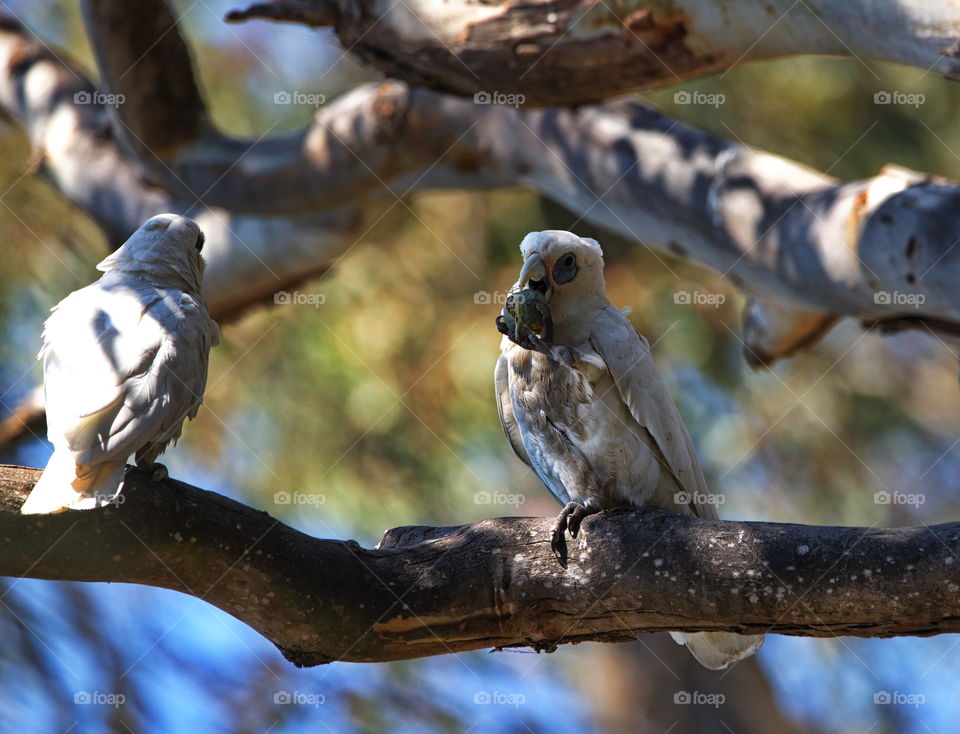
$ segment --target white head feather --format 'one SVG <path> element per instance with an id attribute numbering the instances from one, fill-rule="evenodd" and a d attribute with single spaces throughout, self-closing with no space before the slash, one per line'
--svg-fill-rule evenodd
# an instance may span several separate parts
<path id="1" fill-rule="evenodd" d="M 175 286 L 196 294 L 200 294 L 204 265 L 201 253 L 205 238 L 198 225 L 187 217 L 167 213 L 152 217 L 133 233 L 124 244 L 101 261 L 96 268 L 107 273 L 113 271 L 134 272 L 149 281 L 162 286 Z"/>
<path id="2" fill-rule="evenodd" d="M 577 236 L 571 232 L 559 230 L 547 230 L 526 235 L 519 246 L 525 262 L 524 270 L 531 270 L 529 263 L 535 263 L 538 257 L 544 268 L 533 267 L 531 272 L 543 274 L 554 325 L 562 328 L 565 322 L 574 324 L 582 320 L 584 314 L 609 303 L 605 295 L 604 264 L 602 248 L 596 240 Z"/>

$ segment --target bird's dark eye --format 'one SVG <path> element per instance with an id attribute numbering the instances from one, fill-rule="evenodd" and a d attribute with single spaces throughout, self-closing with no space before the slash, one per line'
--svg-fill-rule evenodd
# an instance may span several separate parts
<path id="1" fill-rule="evenodd" d="M 556 284 L 561 285 L 570 282 L 575 276 L 578 270 L 575 258 L 573 254 L 568 252 L 559 258 L 554 265 L 552 275 L 553 279 Z"/>
<path id="2" fill-rule="evenodd" d="M 205 236 L 201 231 L 197 237 L 195 245 L 197 252 L 201 252 L 205 243 Z"/>

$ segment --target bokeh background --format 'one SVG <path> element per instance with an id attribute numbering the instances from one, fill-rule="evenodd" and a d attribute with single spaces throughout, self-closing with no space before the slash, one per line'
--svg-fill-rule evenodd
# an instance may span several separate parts
<path id="1" fill-rule="evenodd" d="M 878 335 L 844 322 L 820 344 L 770 371 L 750 372 L 740 355 L 740 294 L 713 274 L 578 222 L 578 216 L 519 188 L 477 193 L 447 191 L 419 195 L 381 221 L 326 275 L 299 287 L 322 305 L 263 305 L 225 327 L 223 344 L 214 351 L 205 407 L 164 461 L 177 478 L 243 500 L 310 534 L 375 544 L 385 528 L 410 524 L 463 524 L 495 515 L 554 514 L 558 506 L 503 441 L 492 396 L 492 372 L 500 342 L 492 320 L 520 265 L 517 244 L 528 230 L 571 227 L 605 245 L 609 294 L 646 336 L 698 447 L 710 484 L 724 496 L 723 517 L 822 524 L 917 525 L 957 519 L 960 389 L 954 352 L 929 334 Z M 668 639 L 650 635 L 629 644 L 565 646 L 550 656 L 525 651 L 463 654 L 392 664 L 294 669 L 265 639 L 219 610 L 176 592 L 122 584 L 94 585 L 4 579 L 0 584 L 0 731 L 409 732 L 837 732 L 860 734 L 953 732 L 960 717 L 958 638 L 873 640 L 770 637 L 757 658 L 725 674 L 704 671 Z M 869 177 L 888 161 L 960 179 L 960 89 L 930 73 L 858 59 L 793 58 L 738 67 L 722 75 L 643 96 L 682 121 L 790 157 L 842 178 Z M 67 293 L 91 281 L 108 244 L 94 222 L 29 170 L 30 151 L 20 130 L 8 125 L 0 129 L 0 230 L 4 261 L 0 276 L 0 411 L 9 412 L 41 379 L 35 356 L 46 310 Z M 221 21 L 230 1 L 176 2 L 216 124 L 238 136 L 292 130 L 308 121 L 312 107 L 273 104 L 278 89 L 322 93 L 328 100 L 375 75 L 344 58 L 331 33 L 263 22 L 231 27 Z M 24 0 L 2 3 L 39 36 L 95 73 L 76 1 Z M 43 467 L 51 446 L 37 437 L 4 449 L 0 461 Z M 923 96 L 919 104 L 875 104 L 882 90 Z M 124 696 L 122 705 L 82 703 L 83 693 Z M 713 96 L 714 104 L 676 104 L 683 90 Z M 683 704 L 682 692 L 713 695 L 717 705 Z M 517 496 L 511 505 L 483 502 L 492 489 Z M 709 294 L 713 303 L 677 303 L 680 292 Z M 303 493 L 305 503 L 284 503 L 276 492 Z M 883 494 L 913 497 L 909 504 L 883 503 Z"/>

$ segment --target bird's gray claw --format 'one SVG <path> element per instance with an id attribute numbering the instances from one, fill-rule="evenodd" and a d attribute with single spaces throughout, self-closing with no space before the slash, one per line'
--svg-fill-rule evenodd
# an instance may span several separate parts
<path id="1" fill-rule="evenodd" d="M 598 511 L 589 509 L 579 502 L 569 501 L 564 507 L 559 514 L 552 530 L 551 548 L 562 566 L 566 566 L 567 549 L 564 534 L 569 530 L 571 537 L 576 538 L 584 517 Z"/>
<path id="2" fill-rule="evenodd" d="M 579 533 L 583 521 L 587 516 L 600 512 L 599 508 L 594 508 L 572 500 L 566 504 L 559 514 L 552 530 L 551 548 L 561 564 L 565 568 L 567 553 L 565 539 L 565 532 L 569 532 L 571 538 L 576 538 Z"/>
<path id="3" fill-rule="evenodd" d="M 551 541 L 551 550 L 557 558 L 562 567 L 566 567 L 567 549 L 564 535 L 567 527 L 567 521 L 565 517 L 559 517 L 552 530 Z"/>
<path id="4" fill-rule="evenodd" d="M 572 538 L 576 539 L 579 532 L 582 520 L 585 515 L 575 511 L 568 519 L 568 531 L 571 537 Z"/>
<path id="5" fill-rule="evenodd" d="M 599 510 L 591 509 L 585 505 L 578 503 L 574 503 L 575 505 L 571 511 L 568 520 L 568 530 L 572 538 L 576 538 L 579 533 L 581 525 L 584 519 L 591 514 L 595 514 Z"/>
<path id="6" fill-rule="evenodd" d="M 552 529 L 551 543 L 551 547 L 554 552 L 559 551 L 559 546 L 564 543 L 564 533 L 566 532 L 568 525 L 567 517 L 562 513 L 558 517 Z"/>

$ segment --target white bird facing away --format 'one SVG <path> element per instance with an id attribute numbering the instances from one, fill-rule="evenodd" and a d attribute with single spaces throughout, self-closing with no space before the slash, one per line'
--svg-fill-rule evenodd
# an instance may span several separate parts
<path id="1" fill-rule="evenodd" d="M 158 479 L 167 475 L 164 467 L 154 462 L 169 444 L 180 436 L 184 418 L 195 418 L 201 403 L 207 377 L 209 350 L 219 343 L 220 329 L 209 315 L 201 293 L 204 236 L 194 220 L 172 214 L 161 214 L 146 221 L 124 244 L 96 266 L 105 273 L 98 281 L 67 296 L 53 310 L 45 325 L 39 357 L 43 362 L 48 439 L 54 444 L 54 454 L 20 511 L 25 514 L 48 514 L 70 509 L 89 509 L 117 500 L 128 458 L 133 453 L 139 470 L 152 471 Z"/>
<path id="2" fill-rule="evenodd" d="M 714 519 L 717 515 L 693 445 L 679 413 L 653 363 L 648 343 L 605 295 L 602 249 L 594 240 L 563 231 L 530 232 L 519 245 L 524 261 L 515 289 L 525 287 L 542 293 L 544 325 L 541 337 L 526 327 L 497 322 L 504 336 L 494 376 L 501 425 L 512 448 L 564 506 L 554 528 L 552 547 L 564 559 L 566 529 L 575 538 L 585 515 L 616 507 L 654 505 L 685 514 Z M 699 633 L 671 633 L 678 643 L 686 644 L 697 660 L 710 669 L 720 669 L 755 652 L 764 638 L 723 632 Z"/>

